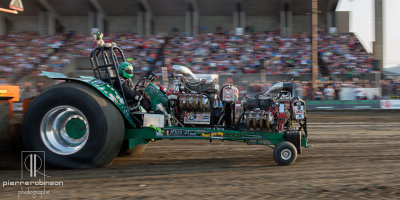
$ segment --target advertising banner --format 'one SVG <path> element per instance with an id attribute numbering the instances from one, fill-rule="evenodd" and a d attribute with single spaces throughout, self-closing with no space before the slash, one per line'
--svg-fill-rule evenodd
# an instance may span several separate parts
<path id="1" fill-rule="evenodd" d="M 376 98 L 381 96 L 381 89 L 379 88 L 348 88 L 342 87 L 339 94 L 340 100 L 357 100 L 357 98 L 365 98 L 369 100 L 376 99 Z"/>
<path id="2" fill-rule="evenodd" d="M 400 109 L 400 100 L 381 100 L 380 103 L 381 109 Z"/>

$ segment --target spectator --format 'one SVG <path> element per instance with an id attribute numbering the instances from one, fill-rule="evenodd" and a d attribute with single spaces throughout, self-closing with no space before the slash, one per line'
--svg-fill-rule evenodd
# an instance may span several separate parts
<path id="1" fill-rule="evenodd" d="M 120 48 L 124 50 L 126 58 L 131 60 L 137 75 L 144 75 L 149 70 L 154 68 L 156 73 L 160 73 L 159 69 L 160 62 L 156 62 L 162 54 L 166 65 L 169 69 L 175 64 L 180 64 L 188 66 L 196 73 L 216 73 L 224 75 L 241 74 L 250 74 L 264 72 L 268 74 L 292 74 L 296 76 L 305 73 L 311 73 L 311 41 L 305 33 L 295 34 L 290 38 L 282 38 L 278 30 L 269 32 L 254 32 L 249 35 L 238 36 L 232 33 L 226 32 L 202 34 L 195 36 L 187 36 L 181 33 L 174 33 L 166 43 L 164 34 L 144 36 L 128 33 L 115 33 L 104 36 L 106 42 L 116 42 Z M 12 83 L 26 75 L 39 75 L 41 70 L 59 72 L 75 57 L 87 57 L 90 53 L 94 46 L 90 35 L 86 34 L 69 33 L 65 35 L 59 35 L 43 38 L 31 33 L 8 34 L 0 38 L 0 84 Z M 344 73 L 355 75 L 369 72 L 373 72 L 371 55 L 366 52 L 354 34 L 329 34 L 321 32 L 319 36 L 319 50 L 322 58 L 328 69 L 329 73 L 337 74 Z M 338 99 L 338 93 L 343 84 L 359 85 L 361 87 L 375 87 L 376 83 L 363 82 L 354 78 L 354 83 L 336 82 L 325 80 L 317 83 L 318 87 L 314 92 L 319 99 Z M 383 95 L 388 96 L 400 95 L 399 81 L 390 81 L 382 80 Z M 310 82 L 295 82 L 295 94 L 308 99 L 312 99 Z M 249 93 L 265 91 L 268 86 L 264 83 L 252 82 L 247 84 L 243 82 L 243 90 Z M 44 86 L 35 84 L 26 86 L 28 93 L 42 90 Z M 165 44 L 165 48 L 160 53 L 160 47 Z"/>
<path id="2" fill-rule="evenodd" d="M 335 90 L 334 90 L 332 85 L 328 85 L 323 91 L 324 95 L 326 100 L 333 100 L 335 97 Z"/>

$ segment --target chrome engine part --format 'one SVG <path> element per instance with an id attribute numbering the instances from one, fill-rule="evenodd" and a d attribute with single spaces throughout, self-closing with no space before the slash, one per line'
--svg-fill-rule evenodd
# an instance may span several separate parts
<path id="1" fill-rule="evenodd" d="M 260 110 L 256 110 L 254 111 L 247 111 L 245 112 L 246 120 L 246 129 L 250 131 L 271 131 L 273 126 L 274 126 L 274 116 L 273 112 L 269 111 Z"/>
<path id="2" fill-rule="evenodd" d="M 293 83 L 289 82 L 283 82 L 273 85 L 267 92 L 250 97 L 246 97 L 240 101 L 239 98 L 239 89 L 233 85 L 225 85 L 220 90 L 216 79 L 207 81 L 199 78 L 191 72 L 189 68 L 181 66 L 174 66 L 174 93 L 168 96 L 171 116 L 179 121 L 180 126 L 199 127 L 204 127 L 222 129 L 230 129 L 252 131 L 259 131 L 282 132 L 293 130 L 304 130 L 306 133 L 306 121 L 305 102 L 298 98 L 292 96 L 293 88 Z"/>
<path id="3" fill-rule="evenodd" d="M 184 124 L 210 124 L 211 120 L 211 111 L 212 107 L 211 104 L 211 100 L 206 95 L 193 93 L 190 93 L 186 94 L 179 94 L 178 97 L 178 105 L 180 113 L 180 119 L 183 120 Z"/>
<path id="4" fill-rule="evenodd" d="M 190 93 L 186 94 L 179 94 L 178 97 L 179 102 L 178 104 L 181 111 L 201 112 L 210 112 L 211 108 L 209 105 L 211 103 L 209 98 L 206 95 L 193 93 L 194 94 Z"/>

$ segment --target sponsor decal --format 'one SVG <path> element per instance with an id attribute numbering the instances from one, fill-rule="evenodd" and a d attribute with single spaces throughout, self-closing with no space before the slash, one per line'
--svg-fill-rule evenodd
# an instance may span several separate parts
<path id="1" fill-rule="evenodd" d="M 187 124 L 210 124 L 210 113 L 199 113 L 189 112 L 185 112 L 184 119 L 184 123 Z"/>
<path id="2" fill-rule="evenodd" d="M 165 129 L 164 134 L 164 136 L 185 136 L 190 137 L 199 136 L 201 135 L 201 131 L 197 130 L 193 130 L 177 129 Z"/>
<path id="3" fill-rule="evenodd" d="M 295 118 L 298 119 L 304 119 L 304 106 L 300 104 L 302 103 L 298 102 L 297 103 L 295 107 L 294 105 L 295 109 Z"/>
<path id="4" fill-rule="evenodd" d="M 210 133 L 202 133 L 203 138 L 204 137 L 208 137 L 215 138 L 219 136 L 222 137 L 224 136 L 224 133 L 220 132 L 212 132 Z"/>
<path id="5" fill-rule="evenodd" d="M 215 132 L 213 131 L 207 131 L 209 132 L 202 130 L 195 130 L 177 129 L 171 129 L 165 128 L 164 131 L 163 136 L 170 137 L 204 137 L 212 139 L 224 139 L 224 133 L 220 131 Z"/>

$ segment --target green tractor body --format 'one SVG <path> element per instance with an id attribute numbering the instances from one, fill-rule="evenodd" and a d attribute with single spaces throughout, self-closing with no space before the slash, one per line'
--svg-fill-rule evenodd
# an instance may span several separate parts
<path id="1" fill-rule="evenodd" d="M 302 154 L 302 147 L 309 148 L 305 119 L 305 114 L 297 111 L 294 107 L 305 109 L 304 101 L 294 101 L 288 110 L 282 105 L 278 108 L 286 111 L 293 110 L 290 116 L 299 115 L 303 122 L 298 129 L 283 129 L 283 127 L 292 127 L 292 121 L 279 121 L 271 122 L 260 112 L 246 111 L 240 116 L 239 120 L 235 120 L 235 109 L 232 103 L 226 102 L 224 107 L 212 109 L 218 102 L 212 99 L 212 95 L 199 93 L 193 95 L 183 92 L 179 100 L 170 100 L 168 96 L 162 92 L 158 86 L 151 82 L 141 85 L 143 93 L 150 99 L 151 112 L 142 112 L 137 107 L 133 112 L 123 91 L 118 91 L 114 84 L 120 84 L 120 80 L 117 72 L 118 66 L 116 51 L 125 59 L 120 48 L 110 48 L 97 48 L 92 52 L 91 59 L 95 77 L 82 76 L 78 78 L 70 78 L 60 73 L 48 72 L 42 73 L 49 78 L 65 81 L 63 83 L 49 88 L 35 99 L 30 106 L 24 119 L 22 137 L 27 150 L 46 151 L 48 156 L 47 161 L 51 164 L 64 167 L 77 168 L 103 167 L 109 164 L 119 152 L 126 151 L 153 141 L 164 139 L 191 139 L 222 140 L 243 142 L 252 145 L 263 145 L 274 148 L 274 157 L 276 162 L 281 165 L 289 165 L 296 161 L 297 153 Z M 197 90 L 215 95 L 215 90 L 212 83 L 193 83 L 183 82 L 192 90 Z M 221 96 L 230 98 L 238 91 L 232 86 L 221 88 Z M 272 124 L 274 128 L 266 127 L 266 122 Z M 99 62 L 96 57 L 102 57 L 105 61 Z M 183 112 L 186 106 L 191 108 Z M 105 50 L 111 50 L 108 55 Z M 223 114 L 217 115 L 222 110 Z M 251 105 L 250 101 L 245 105 Z M 221 120 L 225 125 L 221 126 Z"/>
<path id="2" fill-rule="evenodd" d="M 270 146 L 278 144 L 287 140 L 287 133 L 279 132 L 261 132 L 247 131 L 225 130 L 220 130 L 204 128 L 174 127 L 170 127 L 166 126 L 162 128 L 151 125 L 148 127 L 137 128 L 133 122 L 132 118 L 129 114 L 129 110 L 125 104 L 122 97 L 111 85 L 93 77 L 73 78 L 69 78 L 62 74 L 51 72 L 42 72 L 48 77 L 54 79 L 76 82 L 89 85 L 97 90 L 116 106 L 125 120 L 129 125 L 125 130 L 124 140 L 128 140 L 129 149 L 142 144 L 146 144 L 150 141 L 165 139 L 202 139 L 211 140 L 216 139 L 221 140 L 245 142 L 248 144 L 254 144 Z M 160 103 L 167 107 L 167 100 L 166 95 L 161 92 L 152 82 L 145 88 L 145 92 L 149 95 L 152 100 L 152 107 L 156 108 L 156 105 Z M 308 137 L 303 137 L 291 142 L 298 142 L 298 152 L 301 147 L 309 148 L 308 141 Z"/>

